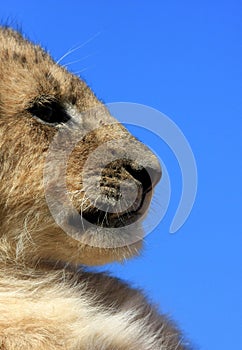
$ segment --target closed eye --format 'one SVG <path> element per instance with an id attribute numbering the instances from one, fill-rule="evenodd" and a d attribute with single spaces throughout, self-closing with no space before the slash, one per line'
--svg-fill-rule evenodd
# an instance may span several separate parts
<path id="1" fill-rule="evenodd" d="M 44 103 L 35 102 L 29 109 L 28 107 L 28 112 L 32 114 L 33 116 L 38 118 L 42 121 L 49 124 L 57 124 L 64 123 L 68 122 L 71 118 L 67 113 L 65 110 L 58 102 L 54 101 L 49 101 Z"/>

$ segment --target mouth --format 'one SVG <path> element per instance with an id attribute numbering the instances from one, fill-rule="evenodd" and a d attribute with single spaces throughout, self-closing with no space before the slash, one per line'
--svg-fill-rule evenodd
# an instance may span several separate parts
<path id="1" fill-rule="evenodd" d="M 79 216 L 78 214 L 70 216 L 67 224 L 73 227 L 78 227 L 80 224 L 80 218 L 82 218 L 82 223 L 84 231 L 90 223 L 91 224 L 103 228 L 121 228 L 132 224 L 141 220 L 146 213 L 149 206 L 152 195 L 152 189 L 148 192 L 143 194 L 139 201 L 139 205 L 129 207 L 129 209 L 122 212 L 114 211 L 110 212 L 107 210 L 102 210 L 99 208 L 92 206 L 85 210 L 79 212 Z"/>
<path id="2" fill-rule="evenodd" d="M 145 194 L 142 198 L 142 199 L 138 208 L 134 210 L 127 210 L 123 212 L 119 213 L 109 213 L 111 212 L 101 210 L 97 208 L 91 208 L 91 210 L 86 211 L 82 213 L 82 217 L 90 223 L 94 225 L 109 228 L 125 227 L 126 226 L 134 223 L 141 219 L 145 211 L 144 208 L 147 204 L 145 205 L 146 196 Z"/>
<path id="3" fill-rule="evenodd" d="M 159 178 L 155 179 L 151 172 L 142 167 L 132 167 L 128 164 L 124 167 L 117 167 L 115 163 L 104 169 L 101 178 L 91 174 L 88 178 L 87 187 L 87 191 L 80 190 L 76 192 L 76 196 L 73 197 L 77 212 L 69 217 L 68 221 L 68 225 L 76 228 L 80 227 L 84 231 L 93 225 L 98 229 L 119 228 L 125 229 L 126 226 L 137 223 L 137 228 L 148 211 L 153 192 L 154 187 Z M 115 172 L 113 168 L 115 165 Z M 79 197 L 81 193 L 81 198 Z"/>
<path id="4" fill-rule="evenodd" d="M 93 205 L 88 206 L 86 210 L 80 210 L 79 213 L 85 220 L 94 225 L 105 228 L 121 228 L 132 224 L 142 219 L 142 216 L 146 213 L 149 206 L 153 190 L 152 181 L 147 171 L 143 168 L 139 171 L 134 171 L 130 166 L 126 166 L 125 170 L 127 177 L 127 182 L 121 190 L 121 183 L 112 177 L 105 176 L 101 179 L 100 194 L 99 200 L 97 199 L 93 200 Z"/>

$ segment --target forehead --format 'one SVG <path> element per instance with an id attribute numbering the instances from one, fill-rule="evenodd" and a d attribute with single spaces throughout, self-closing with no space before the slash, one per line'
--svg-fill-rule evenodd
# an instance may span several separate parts
<path id="1" fill-rule="evenodd" d="M 48 53 L 42 49 L 39 45 L 33 44 L 18 33 L 10 29 L 4 28 L 0 28 L 0 77 L 1 105 L 9 104 L 9 112 L 14 107 L 15 112 L 27 108 L 35 99 L 40 97 L 54 99 L 78 105 L 83 103 L 83 96 L 94 102 L 95 99 L 91 91 L 83 81 L 69 72 L 64 68 L 55 63 Z"/>
<path id="2" fill-rule="evenodd" d="M 34 44 L 26 39 L 19 33 L 7 28 L 0 28 L 0 40 L 1 48 L 0 55 L 1 71 L 8 68 L 10 65 L 14 66 L 17 70 L 12 73 L 20 73 L 20 69 L 22 66 L 26 71 L 29 67 L 33 69 L 37 64 L 41 69 L 44 69 L 44 64 L 46 67 L 46 69 L 50 68 L 54 63 L 50 56 L 38 45 Z"/>

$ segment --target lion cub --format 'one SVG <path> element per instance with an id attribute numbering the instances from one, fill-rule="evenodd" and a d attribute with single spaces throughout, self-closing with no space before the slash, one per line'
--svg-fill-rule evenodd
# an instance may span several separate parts
<path id="1" fill-rule="evenodd" d="M 140 219 L 146 212 L 152 195 L 152 189 L 160 179 L 161 171 L 157 158 L 109 114 L 107 110 L 83 81 L 60 66 L 40 47 L 28 41 L 19 33 L 7 27 L 1 27 L 0 35 L 0 230 L 0 350 L 7 350 L 151 350 L 176 350 L 187 349 L 179 332 L 167 318 L 159 314 L 155 308 L 148 303 L 142 294 L 119 280 L 102 273 L 89 273 L 79 266 L 104 264 L 113 261 L 122 261 L 137 254 L 142 245 L 142 233 Z M 99 155 L 95 153 L 104 144 L 105 148 Z M 122 203 L 122 190 L 127 195 Z M 92 161 L 86 166 L 87 161 L 92 154 Z M 131 200 L 135 189 L 135 199 Z M 108 154 L 114 157 L 109 159 Z"/>

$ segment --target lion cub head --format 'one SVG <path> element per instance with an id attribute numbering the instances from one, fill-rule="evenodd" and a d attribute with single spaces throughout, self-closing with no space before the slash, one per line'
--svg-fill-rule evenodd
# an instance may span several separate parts
<path id="1" fill-rule="evenodd" d="M 0 28 L 0 35 L 0 177 L 0 238 L 1 260 L 22 262 L 31 264 L 42 260 L 90 264 L 100 264 L 115 260 L 122 260 L 136 254 L 141 247 L 142 237 L 141 222 L 148 208 L 154 186 L 159 181 L 161 174 L 159 162 L 149 149 L 137 140 L 120 124 L 112 117 L 107 109 L 95 96 L 86 83 L 54 62 L 44 50 L 25 39 L 18 33 L 8 28 Z"/>

